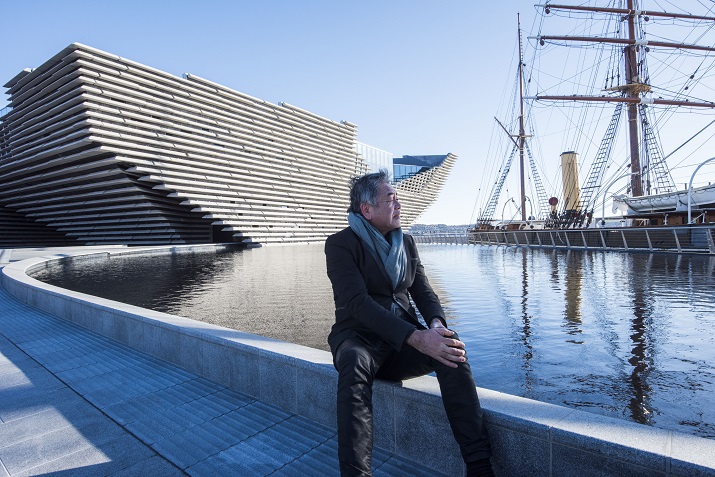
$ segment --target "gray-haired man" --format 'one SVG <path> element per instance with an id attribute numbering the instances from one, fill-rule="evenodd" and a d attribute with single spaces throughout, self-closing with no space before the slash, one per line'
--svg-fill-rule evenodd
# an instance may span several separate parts
<path id="1" fill-rule="evenodd" d="M 375 378 L 401 380 L 436 372 L 449 422 L 466 464 L 468 476 L 492 476 L 490 447 L 474 382 L 463 344 L 455 333 L 447 328 L 443 310 L 425 275 L 412 237 L 402 233 L 400 226 L 400 204 L 386 170 L 370 174 L 351 180 L 349 227 L 329 237 L 325 246 L 327 270 L 334 292 L 336 321 L 328 338 L 339 375 L 337 403 L 339 453 L 341 476 L 371 476 L 373 431 L 372 426 L 372 386 Z M 426 322 L 426 327 L 418 321 L 410 296 Z"/>

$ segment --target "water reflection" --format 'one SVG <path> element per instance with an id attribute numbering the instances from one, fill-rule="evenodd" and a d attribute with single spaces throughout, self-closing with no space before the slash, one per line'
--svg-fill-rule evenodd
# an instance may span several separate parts
<path id="1" fill-rule="evenodd" d="M 523 323 L 522 334 L 521 338 L 524 346 L 524 361 L 523 365 L 524 377 L 524 387 L 526 395 L 530 394 L 532 390 L 532 384 L 533 380 L 532 375 L 531 361 L 534 351 L 530 341 L 531 335 L 531 318 L 528 307 L 529 303 L 528 296 L 529 283 L 528 264 L 528 258 L 526 253 L 523 253 L 521 258 L 522 266 L 522 289 L 521 312 Z"/>
<path id="2" fill-rule="evenodd" d="M 188 317 L 235 329 L 327 350 L 326 333 L 334 320 L 334 309 L 330 285 L 325 272 L 323 246 L 314 244 L 297 249 L 292 247 L 269 247 L 231 252 L 161 255 L 146 257 L 117 256 L 103 260 L 79 263 L 75 266 L 49 268 L 38 273 L 35 278 L 78 291 L 164 312 Z"/>
<path id="3" fill-rule="evenodd" d="M 594 412 L 622 417 L 642 423 L 715 437 L 715 374 L 712 367 L 715 362 L 715 306 L 712 301 L 714 258 L 697 256 L 597 253 L 508 249 L 496 247 L 453 247 L 449 249 L 437 245 L 421 248 L 421 256 L 450 313 L 458 317 L 460 334 L 471 348 L 478 385 L 545 401 L 565 404 Z"/>
<path id="4" fill-rule="evenodd" d="M 630 261 L 631 275 L 634 279 L 630 282 L 633 308 L 633 317 L 630 328 L 631 332 L 630 337 L 632 342 L 631 353 L 628 363 L 633 367 L 629 379 L 632 395 L 629 405 L 631 417 L 635 422 L 648 423 L 652 414 L 652 410 L 649 404 L 649 395 L 650 389 L 647 380 L 653 359 L 653 337 L 650 332 L 654 330 L 652 322 L 653 305 L 652 300 L 645 287 L 646 280 L 640 280 L 637 276 L 640 272 L 642 277 L 648 277 L 652 264 L 653 256 L 649 255 L 647 260 L 640 271 L 635 269 L 634 261 Z"/>
<path id="5" fill-rule="evenodd" d="M 586 256 L 579 256 L 573 251 L 566 251 L 565 276 L 565 305 L 564 316 L 565 320 L 564 327 L 567 333 L 573 337 L 569 342 L 576 344 L 583 344 L 583 341 L 576 338 L 582 333 L 581 326 L 581 293 L 583 277 L 583 265 L 580 260 L 589 258 Z"/>
<path id="6" fill-rule="evenodd" d="M 420 245 L 420 253 L 431 282 L 443 301 L 450 324 L 467 344 L 478 385 L 496 390 L 709 437 L 715 437 L 715 305 L 712 301 L 714 257 L 533 250 L 484 246 Z M 260 248 L 236 253 L 123 258 L 47 270 L 38 278 L 81 291 L 326 350 L 326 337 L 333 320 L 333 302 L 321 245 Z"/>

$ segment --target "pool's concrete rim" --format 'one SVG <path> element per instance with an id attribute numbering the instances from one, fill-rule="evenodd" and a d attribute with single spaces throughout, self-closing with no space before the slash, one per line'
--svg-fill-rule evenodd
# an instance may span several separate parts
<path id="1" fill-rule="evenodd" d="M 115 256 L 213 252 L 229 246 L 216 244 L 123 248 L 83 251 L 76 246 L 66 253 L 51 253 L 11 263 L 0 269 L 2 285 L 14 297 L 60 318 L 69 320 L 139 350 L 328 426 L 334 427 L 334 400 L 337 378 L 329 352 L 277 340 L 56 287 L 32 278 L 30 274 L 61 261 L 108 260 Z M 497 467 L 516 471 L 510 475 L 562 475 L 570 469 L 585 466 L 603 470 L 603 475 L 619 471 L 647 475 L 715 475 L 715 441 L 674 431 L 653 428 L 623 420 L 489 390 L 478 388 L 485 415 L 490 425 Z M 461 460 L 449 430 L 441 403 L 441 396 L 436 378 L 426 376 L 398 383 L 378 382 L 375 394 L 376 445 L 431 467 L 441 461 L 440 469 L 459 475 Z M 423 444 L 425 440 L 443 443 L 430 452 Z"/>

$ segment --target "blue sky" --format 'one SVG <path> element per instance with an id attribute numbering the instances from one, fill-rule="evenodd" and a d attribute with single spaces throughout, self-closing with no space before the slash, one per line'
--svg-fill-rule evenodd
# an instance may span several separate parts
<path id="1" fill-rule="evenodd" d="M 399 155 L 456 153 L 460 158 L 439 200 L 422 215 L 419 222 L 461 224 L 470 222 L 482 160 L 503 86 L 511 74 L 509 69 L 514 49 L 517 12 L 521 10 L 528 24 L 534 16 L 533 1 L 504 2 L 400 0 L 347 2 L 330 0 L 142 1 L 30 0 L 4 3 L 0 38 L 4 46 L 0 70 L 2 85 L 23 68 L 38 66 L 73 41 L 83 43 L 174 74 L 191 73 L 273 103 L 283 101 L 335 120 L 347 120 L 358 125 L 358 140 Z M 4 94 L 0 107 L 8 104 Z"/>
<path id="2" fill-rule="evenodd" d="M 484 2 L 473 0 L 364 0 L 351 2 L 331 0 L 238 0 L 173 1 L 27 0 L 4 3 L 0 37 L 3 47 L 0 76 L 3 84 L 23 68 L 38 66 L 72 42 L 80 42 L 177 75 L 191 73 L 273 103 L 284 101 L 334 120 L 347 120 L 358 125 L 358 140 L 400 156 L 454 153 L 460 157 L 439 199 L 417 220 L 422 223 L 465 224 L 471 222 L 494 127 L 494 117 L 513 84 L 517 13 L 521 13 L 523 30 L 530 31 L 536 14 L 533 1 Z M 0 108 L 8 103 L 3 95 Z"/>

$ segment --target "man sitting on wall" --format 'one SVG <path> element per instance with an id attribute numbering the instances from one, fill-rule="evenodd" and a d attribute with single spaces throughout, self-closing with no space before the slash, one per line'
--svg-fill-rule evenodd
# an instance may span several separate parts
<path id="1" fill-rule="evenodd" d="M 402 380 L 436 372 L 448 420 L 466 464 L 468 476 L 493 476 L 490 460 L 491 451 L 471 370 L 467 360 L 464 343 L 447 327 L 440 301 L 427 280 L 412 236 L 403 233 L 400 227 L 400 204 L 386 170 L 352 179 L 348 219 L 349 227 L 329 237 L 325 245 L 327 272 L 332 284 L 336 309 L 336 320 L 328 339 L 339 376 L 337 398 L 339 455 L 341 476 L 371 476 L 373 435 L 372 416 L 372 387 L 374 379 Z M 419 310 L 428 327 L 420 323 L 410 302 L 410 296 Z"/>

